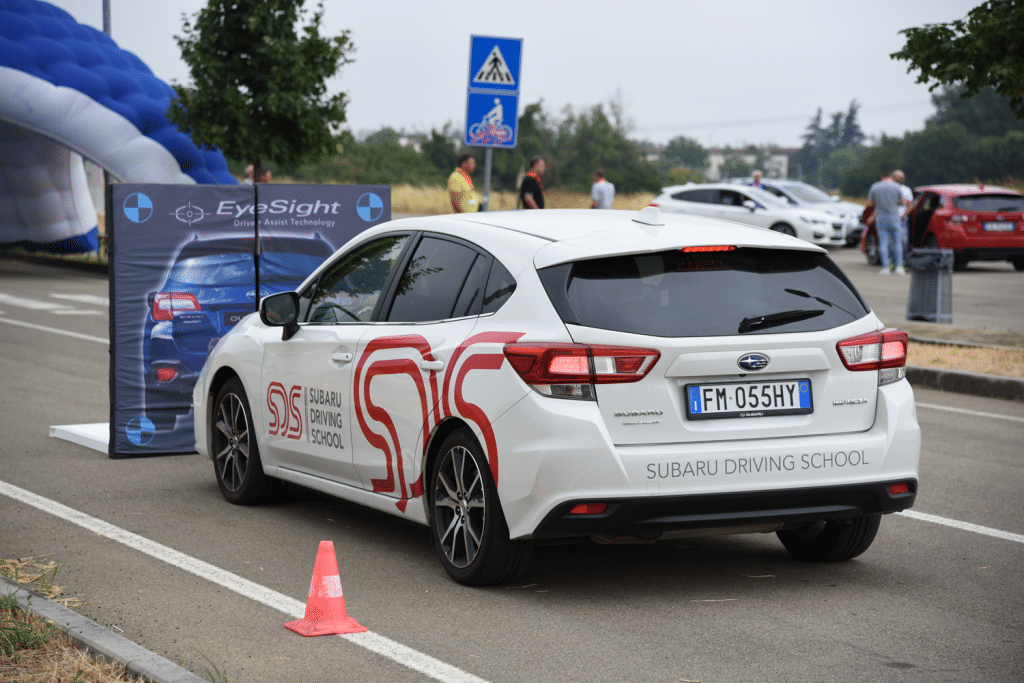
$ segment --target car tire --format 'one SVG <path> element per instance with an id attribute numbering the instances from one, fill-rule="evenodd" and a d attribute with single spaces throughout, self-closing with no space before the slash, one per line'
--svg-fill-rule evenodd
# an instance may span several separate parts
<path id="1" fill-rule="evenodd" d="M 795 231 L 793 227 L 789 225 L 784 223 L 780 223 L 772 226 L 771 230 L 794 237 L 797 236 Z"/>
<path id="2" fill-rule="evenodd" d="M 1020 256 L 1018 257 L 1013 257 L 1011 260 L 1012 265 L 1016 271 L 1024 271 L 1024 256 Z"/>
<path id="3" fill-rule="evenodd" d="M 444 441 L 431 467 L 429 483 L 431 516 L 430 525 L 433 544 L 447 573 L 460 584 L 478 586 L 501 584 L 514 580 L 524 573 L 532 556 L 533 542 L 511 540 L 487 459 L 477 440 L 468 430 L 460 429 L 450 434 Z"/>
<path id="4" fill-rule="evenodd" d="M 876 233 L 872 230 L 865 236 L 865 254 L 868 264 L 872 266 L 877 266 L 881 265 L 881 257 Z"/>
<path id="5" fill-rule="evenodd" d="M 224 498 L 233 504 L 248 505 L 264 502 L 271 496 L 272 480 L 266 476 L 263 470 L 248 400 L 240 379 L 232 378 L 225 383 L 218 393 L 213 406 L 210 442 L 217 482 Z"/>
<path id="6" fill-rule="evenodd" d="M 778 531 L 777 536 L 786 548 L 795 559 L 805 562 L 826 562 L 847 560 L 859 556 L 870 547 L 879 529 L 881 513 L 843 520 L 833 520 L 813 523 L 801 529 Z"/>

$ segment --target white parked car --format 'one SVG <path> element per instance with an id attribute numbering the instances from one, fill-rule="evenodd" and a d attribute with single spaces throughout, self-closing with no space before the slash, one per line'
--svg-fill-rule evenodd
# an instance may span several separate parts
<path id="1" fill-rule="evenodd" d="M 842 200 L 837 196 L 828 194 L 817 187 L 801 181 L 790 179 L 762 179 L 763 189 L 795 207 L 819 210 L 838 217 L 847 223 L 847 246 L 859 245 L 861 235 L 866 226 L 860 221 L 864 206 Z M 745 184 L 751 183 L 751 178 L 729 178 L 722 182 Z"/>
<path id="2" fill-rule="evenodd" d="M 665 215 L 650 206 L 639 212 L 585 210 L 496 212 L 404 219 L 376 226 L 346 244 L 295 291 L 273 294 L 217 342 L 200 374 L 194 393 L 196 448 L 212 460 L 218 485 L 228 502 L 252 505 L 268 498 L 275 480 L 291 482 L 427 525 L 443 568 L 458 582 L 477 585 L 507 582 L 524 572 L 535 544 L 570 539 L 630 543 L 726 533 L 775 533 L 795 558 L 806 561 L 845 560 L 869 548 L 884 514 L 911 508 L 917 494 L 920 435 L 912 390 L 905 378 L 907 334 L 885 327 L 822 248 L 775 233 L 693 216 Z"/>
<path id="3" fill-rule="evenodd" d="M 846 221 L 818 210 L 791 206 L 786 202 L 763 190 L 731 183 L 705 184 L 686 183 L 688 184 L 662 188 L 662 193 L 652 200 L 651 205 L 659 207 L 662 211 L 682 213 L 721 219 L 772 230 L 823 246 L 845 246 L 847 238 L 846 234 L 850 226 Z"/>

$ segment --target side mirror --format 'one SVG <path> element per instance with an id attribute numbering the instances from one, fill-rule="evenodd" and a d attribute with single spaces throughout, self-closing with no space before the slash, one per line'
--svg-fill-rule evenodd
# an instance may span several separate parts
<path id="1" fill-rule="evenodd" d="M 299 329 L 297 321 L 299 307 L 298 296 L 295 291 L 274 294 L 261 299 L 259 306 L 259 315 L 262 322 L 266 325 L 272 327 L 283 327 L 282 341 L 286 341 L 293 336 Z"/>
<path id="2" fill-rule="evenodd" d="M 758 205 L 752 200 L 748 199 L 741 204 L 752 212 L 754 212 Z"/>

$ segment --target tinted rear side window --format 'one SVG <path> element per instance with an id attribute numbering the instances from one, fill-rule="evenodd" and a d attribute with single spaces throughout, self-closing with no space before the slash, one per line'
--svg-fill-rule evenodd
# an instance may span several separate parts
<path id="1" fill-rule="evenodd" d="M 392 322 L 418 322 L 440 320 L 451 318 L 478 255 L 476 251 L 457 243 L 425 236 L 418 246 L 403 274 L 388 319 Z"/>
<path id="2" fill-rule="evenodd" d="M 830 329 L 863 317 L 869 310 L 846 277 L 826 255 L 820 253 L 746 248 L 729 252 L 687 253 L 672 251 L 588 260 L 546 268 L 539 272 L 550 298 L 565 322 L 596 328 L 665 337 L 697 337 L 800 332 Z"/>
<path id="3" fill-rule="evenodd" d="M 673 194 L 672 198 L 679 200 L 701 203 L 718 203 L 718 189 L 698 189 L 684 191 Z"/>
<path id="4" fill-rule="evenodd" d="M 954 197 L 953 202 L 956 208 L 964 211 L 987 212 L 1017 212 L 1024 211 L 1024 196 L 1001 194 L 983 194 Z"/>

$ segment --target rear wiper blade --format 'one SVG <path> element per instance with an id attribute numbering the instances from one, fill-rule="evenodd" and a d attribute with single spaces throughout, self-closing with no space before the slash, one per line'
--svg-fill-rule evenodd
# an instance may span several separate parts
<path id="1" fill-rule="evenodd" d="M 819 316 L 826 312 L 822 309 L 798 309 L 759 316 L 755 316 L 744 318 L 741 322 L 738 329 L 738 333 L 745 333 L 757 329 L 763 329 L 782 325 Z"/>

